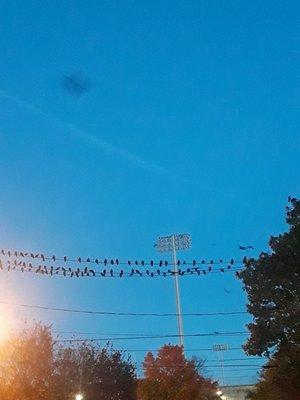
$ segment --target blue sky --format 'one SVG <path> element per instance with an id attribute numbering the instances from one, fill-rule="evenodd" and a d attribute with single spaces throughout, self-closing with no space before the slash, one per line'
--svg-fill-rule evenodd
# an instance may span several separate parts
<path id="1" fill-rule="evenodd" d="M 133 258 L 150 258 L 155 256 L 153 245 L 157 236 L 177 232 L 191 232 L 194 246 L 185 258 L 241 258 L 238 244 L 253 244 L 255 255 L 267 247 L 268 236 L 285 230 L 284 207 L 288 195 L 299 195 L 300 142 L 296 76 L 299 32 L 295 21 L 300 8 L 296 1 L 135 1 L 16 1 L 0 3 L 0 134 L 1 152 L 0 233 L 2 247 L 34 250 L 64 255 Z M 172 280 L 68 280 L 10 275 L 0 281 L 1 299 L 35 304 L 118 311 L 173 312 L 175 307 Z M 176 333 L 176 319 L 95 318 L 44 312 L 39 313 L 2 307 L 2 313 L 53 323 L 55 329 L 111 333 Z M 245 309 L 245 296 L 238 281 L 228 274 L 181 281 L 183 310 L 187 312 L 224 311 Z M 186 333 L 243 330 L 248 317 L 208 318 L 186 318 L 184 328 Z M 89 79 L 91 86 L 89 91 L 76 98 L 62 89 L 61 78 L 69 74 L 81 74 Z M 186 339 L 186 348 L 205 348 L 224 340 L 232 346 L 240 345 L 245 337 Z M 227 370 L 228 382 L 248 381 L 255 372 Z M 164 341 L 120 342 L 124 348 L 157 348 Z M 243 357 L 242 352 L 232 352 L 226 358 Z M 133 359 L 140 361 L 144 353 L 133 353 Z M 219 377 L 219 369 L 210 369 L 211 376 Z M 213 353 L 199 354 L 211 359 L 217 358 Z"/>

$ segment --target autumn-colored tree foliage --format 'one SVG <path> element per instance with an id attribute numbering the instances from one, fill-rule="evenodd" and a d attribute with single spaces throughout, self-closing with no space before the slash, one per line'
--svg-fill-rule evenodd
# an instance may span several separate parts
<path id="1" fill-rule="evenodd" d="M 59 347 L 52 337 L 51 328 L 36 324 L 33 328 L 27 329 L 16 337 L 0 343 L 0 400 L 75 400 L 75 393 L 82 392 L 85 400 L 136 400 L 136 385 L 135 368 L 128 358 L 121 352 L 110 347 L 101 348 L 93 344 L 84 343 L 74 347 Z"/>
<path id="2" fill-rule="evenodd" d="M 1 343 L 0 350 L 0 400 L 37 400 L 51 400 L 55 398 L 50 394 L 53 387 L 53 342 L 51 333 L 49 328 L 39 325 L 35 325 L 32 329 L 26 330 L 17 337 Z"/>
<path id="3" fill-rule="evenodd" d="M 158 351 L 157 358 L 150 352 L 146 355 L 143 366 L 145 378 L 140 381 L 138 387 L 138 400 L 208 400 L 215 399 L 217 386 L 209 380 L 204 378 L 199 372 L 196 360 L 187 360 L 184 355 L 182 347 L 178 346 L 165 345 Z"/>

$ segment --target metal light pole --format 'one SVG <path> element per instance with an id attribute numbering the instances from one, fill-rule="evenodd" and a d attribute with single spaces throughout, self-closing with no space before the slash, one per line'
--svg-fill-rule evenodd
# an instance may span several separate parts
<path id="1" fill-rule="evenodd" d="M 180 296 L 180 291 L 178 275 L 178 269 L 177 256 L 176 251 L 189 249 L 191 246 L 191 236 L 188 234 L 174 234 L 169 236 L 163 237 L 159 237 L 156 245 L 159 252 L 170 252 L 172 253 L 174 268 L 174 273 L 175 295 L 177 315 L 177 321 L 179 338 L 179 342 L 180 346 L 184 347 L 183 332 L 183 325 L 181 305 Z"/>

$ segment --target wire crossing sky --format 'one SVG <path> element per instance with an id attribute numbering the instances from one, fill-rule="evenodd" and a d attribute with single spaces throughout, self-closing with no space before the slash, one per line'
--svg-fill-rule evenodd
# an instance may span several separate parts
<path id="1" fill-rule="evenodd" d="M 74 255 L 74 265 L 94 255 L 109 275 L 110 261 L 121 255 L 120 262 L 132 261 L 131 269 L 140 269 L 140 261 L 162 260 L 154 245 L 159 237 L 185 232 L 192 236 L 191 250 L 178 252 L 178 259 L 208 263 L 201 270 L 208 270 L 210 261 L 223 259 L 224 267 L 212 264 L 212 268 L 227 270 L 227 261 L 259 256 L 261 251 L 268 251 L 268 238 L 285 231 L 284 210 L 288 196 L 299 196 L 300 144 L 296 72 L 299 68 L 297 47 L 299 2 L 292 0 L 242 2 L 209 0 L 171 1 L 60 1 L 15 0 L 0 3 L 0 142 L 1 146 L 0 243 L 2 249 L 29 249 L 34 254 L 54 255 Z M 11 273 L 0 272 L 0 319 L 5 321 L 5 331 L 20 329 L 25 321 L 41 320 L 57 331 L 100 332 L 125 332 L 130 323 L 131 332 L 177 334 L 174 294 L 173 279 L 89 279 L 54 279 L 32 273 Z M 245 312 L 247 300 L 240 281 L 234 274 L 221 272 L 180 280 L 184 332 L 245 332 L 252 317 Z M 219 343 L 235 348 L 234 357 L 242 358 L 246 335 L 226 337 L 186 337 L 186 349 L 208 349 Z M 134 341 L 132 357 L 140 365 L 144 356 L 143 349 L 156 349 L 167 342 L 178 343 L 177 338 L 149 339 Z M 248 383 L 254 379 L 240 369 L 225 376 L 227 383 Z M 169 318 L 131 318 L 130 314 L 169 314 Z M 75 310 L 108 311 L 113 314 L 89 314 Z M 208 370 L 216 379 L 221 377 L 218 367 Z M 75 311 L 56 312 L 44 309 L 44 305 L 59 309 Z M 54 260 L 35 259 L 40 264 L 52 265 Z M 165 253 L 163 261 L 171 265 L 171 257 Z M 113 311 L 121 311 L 125 315 L 117 318 Z M 232 310 L 244 313 L 230 316 Z M 120 340 L 118 347 L 129 346 Z M 182 270 L 194 267 L 179 265 Z"/>

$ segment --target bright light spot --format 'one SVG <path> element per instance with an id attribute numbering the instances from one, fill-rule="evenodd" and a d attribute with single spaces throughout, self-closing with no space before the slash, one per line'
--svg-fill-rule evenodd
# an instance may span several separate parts
<path id="1" fill-rule="evenodd" d="M 220 400 L 227 400 L 227 397 L 223 395 L 222 394 L 220 398 L 222 399 Z"/>
<path id="2" fill-rule="evenodd" d="M 82 394 L 76 394 L 75 396 L 75 400 L 83 400 L 83 398 L 84 398 Z"/>
<path id="3" fill-rule="evenodd" d="M 223 395 L 222 394 L 222 391 L 220 390 L 219 390 L 215 393 L 219 396 Z"/>
<path id="4" fill-rule="evenodd" d="M 3 340 L 7 339 L 9 334 L 9 326 L 7 318 L 2 314 L 0 314 L 0 341 Z"/>

